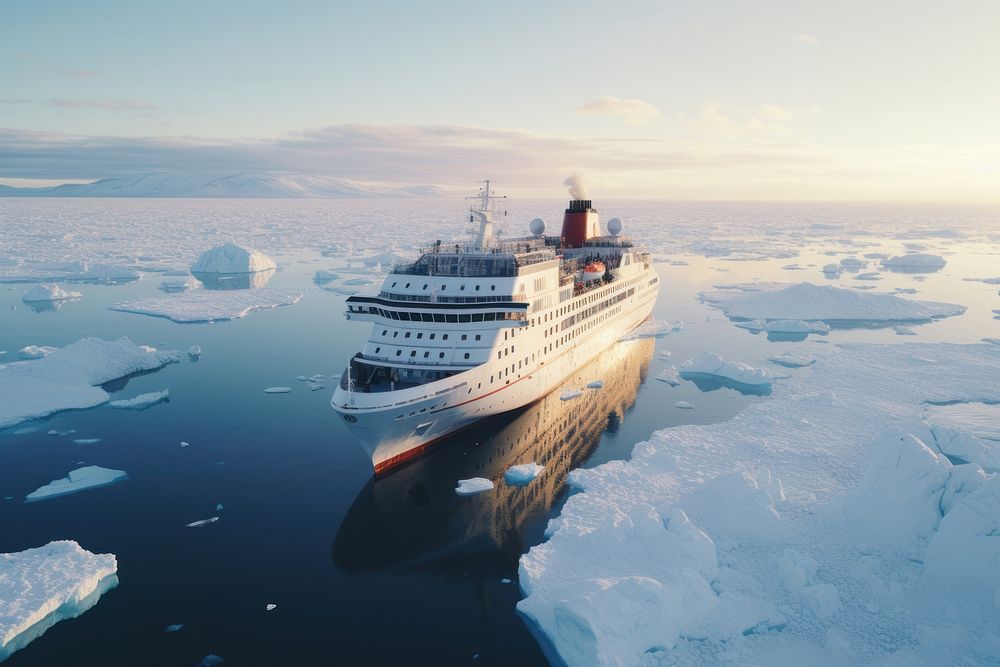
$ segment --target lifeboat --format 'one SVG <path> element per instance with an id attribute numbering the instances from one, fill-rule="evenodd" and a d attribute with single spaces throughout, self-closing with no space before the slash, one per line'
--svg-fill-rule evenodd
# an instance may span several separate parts
<path id="1" fill-rule="evenodd" d="M 599 261 L 594 261 L 592 262 L 588 262 L 584 268 L 582 275 L 583 282 L 586 282 L 603 279 L 606 271 L 606 268 L 603 262 Z"/>

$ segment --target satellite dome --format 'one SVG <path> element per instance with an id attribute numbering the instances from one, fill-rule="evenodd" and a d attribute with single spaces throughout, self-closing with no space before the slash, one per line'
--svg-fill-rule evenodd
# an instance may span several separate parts
<path id="1" fill-rule="evenodd" d="M 612 236 L 616 236 L 620 234 L 622 230 L 623 224 L 620 218 L 611 218 L 607 223 L 607 228 L 609 232 Z"/>
<path id="2" fill-rule="evenodd" d="M 536 236 L 540 236 L 544 234 L 545 228 L 545 223 L 543 219 L 539 218 L 534 218 L 530 223 L 529 228 L 532 234 Z"/>

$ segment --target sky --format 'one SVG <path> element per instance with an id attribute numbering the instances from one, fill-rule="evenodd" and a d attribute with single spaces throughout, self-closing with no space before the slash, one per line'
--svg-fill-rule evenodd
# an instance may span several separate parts
<path id="1" fill-rule="evenodd" d="M 490 176 L 511 194 L 561 195 L 567 174 L 582 172 L 596 195 L 688 200 L 766 200 L 1000 202 L 1000 1 L 702 1 L 452 2 L 232 1 L 4 0 L 0 10 L 0 183 L 35 185 L 157 172 L 318 174 L 368 183 L 474 189 L 476 181 Z"/>

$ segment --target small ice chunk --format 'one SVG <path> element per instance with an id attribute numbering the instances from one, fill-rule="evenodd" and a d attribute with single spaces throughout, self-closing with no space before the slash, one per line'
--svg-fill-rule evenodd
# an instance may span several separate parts
<path id="1" fill-rule="evenodd" d="M 169 390 L 167 389 L 161 391 L 145 393 L 130 399 L 123 399 L 109 402 L 110 407 L 121 409 L 142 410 L 146 409 L 161 402 L 169 401 Z"/>
<path id="2" fill-rule="evenodd" d="M 672 365 L 660 373 L 655 379 L 675 387 L 680 385 L 680 380 L 677 367 Z"/>
<path id="3" fill-rule="evenodd" d="M 596 380 L 589 382 L 585 387 L 593 389 L 598 389 L 603 388 L 604 384 L 603 380 Z"/>
<path id="4" fill-rule="evenodd" d="M 650 337 L 660 337 L 665 336 L 671 333 L 680 331 L 682 327 L 680 322 L 671 322 L 656 320 L 651 320 L 639 325 L 629 333 L 623 336 L 620 340 L 624 341 Z"/>
<path id="5" fill-rule="evenodd" d="M 510 485 L 515 486 L 526 486 L 531 482 L 544 470 L 544 466 L 532 462 L 530 463 L 514 465 L 507 469 L 505 473 L 505 482 Z"/>
<path id="6" fill-rule="evenodd" d="M 95 444 L 101 441 L 101 438 L 80 438 L 73 440 L 73 444 L 82 445 L 86 445 Z"/>
<path id="7" fill-rule="evenodd" d="M 214 667 L 224 662 L 224 658 L 218 655 L 214 654 L 207 654 L 200 662 L 198 667 Z"/>
<path id="8" fill-rule="evenodd" d="M 25 502 L 32 502 L 49 499 L 90 489 L 107 486 L 128 479 L 126 471 L 105 468 L 98 466 L 87 466 L 71 471 L 66 477 L 52 481 L 48 484 L 37 489 L 26 496 Z"/>
<path id="9" fill-rule="evenodd" d="M 183 292 L 201 287 L 201 283 L 191 275 L 181 280 L 162 281 L 159 287 L 161 291 L 169 293 Z"/>
<path id="10" fill-rule="evenodd" d="M 265 393 L 274 394 L 284 393 L 288 393 L 292 391 L 291 387 L 283 386 L 275 386 L 263 389 Z"/>
<path id="11" fill-rule="evenodd" d="M 564 401 L 575 399 L 581 396 L 583 392 L 577 389 L 569 389 L 561 394 L 560 399 Z"/>
<path id="12" fill-rule="evenodd" d="M 854 277 L 855 280 L 868 281 L 877 281 L 882 279 L 881 274 L 877 272 L 867 272 L 865 273 L 860 273 Z"/>
<path id="13" fill-rule="evenodd" d="M 185 624 L 173 624 L 166 626 L 165 631 L 169 633 L 177 632 L 183 628 Z"/>
<path id="14" fill-rule="evenodd" d="M 216 511 L 222 511 L 224 507 L 223 504 L 220 503 L 216 505 Z"/>
<path id="15" fill-rule="evenodd" d="M 681 409 L 694 409 L 694 405 L 686 401 L 680 400 L 674 403 L 674 407 Z"/>
<path id="16" fill-rule="evenodd" d="M 712 376 L 729 380 L 737 384 L 751 386 L 770 386 L 771 378 L 765 370 L 753 367 L 743 363 L 724 360 L 721 356 L 707 352 L 701 352 L 681 365 L 681 377 L 692 376 Z"/>
<path id="17" fill-rule="evenodd" d="M 477 477 L 476 478 L 464 479 L 458 481 L 458 485 L 455 490 L 455 493 L 460 496 L 470 496 L 482 493 L 494 489 L 494 483 L 488 479 Z"/>
<path id="18" fill-rule="evenodd" d="M 50 429 L 46 434 L 50 436 L 52 436 L 59 435 L 59 431 L 54 429 Z"/>
<path id="19" fill-rule="evenodd" d="M 902 325 L 897 325 L 892 327 L 897 335 L 906 336 L 914 336 L 918 334 L 910 327 Z"/>
<path id="20" fill-rule="evenodd" d="M 67 292 L 54 283 L 42 283 L 27 291 L 22 297 L 22 301 L 27 303 L 38 302 L 60 301 L 79 298 L 82 296 L 80 292 L 71 291 Z"/>
<path id="21" fill-rule="evenodd" d="M 202 527 L 213 523 L 218 522 L 220 517 L 215 516 L 207 519 L 193 521 L 193 522 L 186 524 L 186 527 Z"/>
<path id="22" fill-rule="evenodd" d="M 779 365 L 791 368 L 796 368 L 808 366 L 816 362 L 816 358 L 810 355 L 803 353 L 791 351 L 787 351 L 778 355 L 768 357 L 768 360 Z"/>
<path id="23" fill-rule="evenodd" d="M 202 353 L 202 349 L 200 345 L 192 345 L 187 351 L 188 356 L 192 359 L 196 359 L 200 357 Z"/>
<path id="24" fill-rule="evenodd" d="M 189 443 L 185 441 L 181 441 L 180 443 L 180 447 L 182 447 L 182 448 L 190 446 L 190 443 Z"/>
<path id="25" fill-rule="evenodd" d="M 512 583 L 512 580 L 509 578 L 504 578 L 500 579 L 500 581 L 501 584 L 508 584 Z"/>
<path id="26" fill-rule="evenodd" d="M 29 345 L 19 350 L 19 358 L 26 360 L 40 359 L 58 350 L 58 347 L 46 346 Z"/>
<path id="27" fill-rule="evenodd" d="M 267 605 L 266 603 L 266 611 L 272 611 L 277 608 L 277 604 L 272 603 L 268 603 Z"/>
<path id="28" fill-rule="evenodd" d="M 76 541 L 65 540 L 50 542 L 44 546 L 0 555 L 0 663 L 39 637 L 61 620 L 76 618 L 97 604 L 102 594 L 118 585 L 116 557 L 112 554 L 95 554 L 83 549 Z"/>

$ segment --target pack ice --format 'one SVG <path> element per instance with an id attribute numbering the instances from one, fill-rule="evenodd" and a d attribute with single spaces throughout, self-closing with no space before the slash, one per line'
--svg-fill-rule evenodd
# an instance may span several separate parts
<path id="1" fill-rule="evenodd" d="M 201 254 L 191 268 L 192 273 L 236 274 L 275 270 L 277 265 L 270 257 L 255 249 L 231 242 L 209 249 Z"/>
<path id="2" fill-rule="evenodd" d="M 94 554 L 82 548 L 76 541 L 52 541 L 45 546 L 18 552 L 0 554 L 0 662 L 25 646 L 61 620 L 75 618 L 94 606 L 104 593 L 117 585 L 117 563 L 114 554 Z"/>
<path id="3" fill-rule="evenodd" d="M 262 288 L 224 291 L 204 290 L 190 291 L 166 296 L 144 297 L 110 306 L 111 310 L 163 317 L 179 323 L 198 323 L 238 319 L 258 310 L 268 309 L 295 304 L 303 297 L 302 292 L 295 290 Z"/>
<path id="4" fill-rule="evenodd" d="M 0 403 L 0 428 L 5 428 L 29 419 L 40 418 L 61 410 L 89 408 L 106 402 L 110 397 L 99 385 L 142 371 L 148 371 L 179 361 L 179 354 L 137 346 L 129 338 L 123 337 L 114 342 L 95 338 L 85 338 L 53 352 L 38 360 L 8 364 L 0 368 L 0 396 L 5 397 Z"/>
<path id="5" fill-rule="evenodd" d="M 921 321 L 963 314 L 965 306 L 947 303 L 906 299 L 895 295 L 871 293 L 805 282 L 797 284 L 764 283 L 730 286 L 702 293 L 701 299 L 722 310 L 729 318 L 751 320 L 777 320 L 883 322 Z"/>
<path id="6" fill-rule="evenodd" d="M 992 664 L 1000 658 L 1000 478 L 995 473 L 997 442 L 979 439 L 955 427 L 925 422 L 925 405 L 1000 400 L 1000 349 L 996 345 L 912 344 L 892 345 L 848 344 L 815 361 L 811 375 L 790 379 L 779 395 L 752 405 L 727 422 L 663 429 L 635 447 L 630 459 L 573 471 L 567 482 L 574 492 L 546 529 L 547 539 L 520 558 L 519 579 L 524 597 L 517 606 L 553 661 L 573 665 L 694 664 L 884 664 L 903 665 Z"/>

